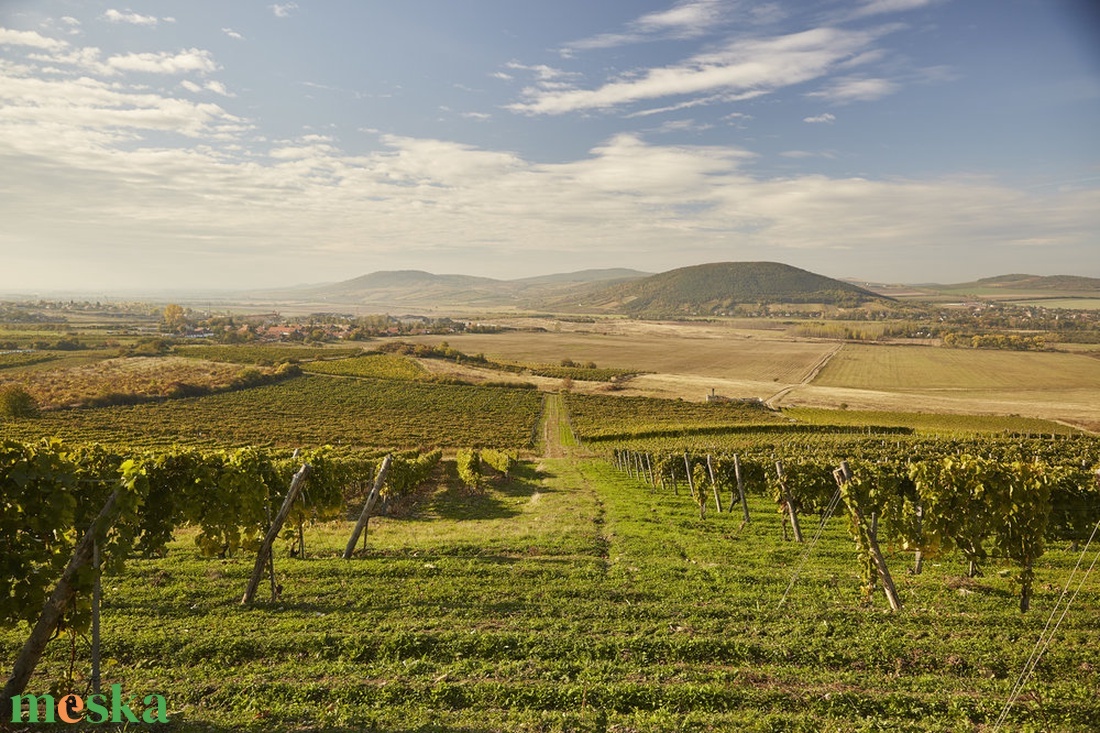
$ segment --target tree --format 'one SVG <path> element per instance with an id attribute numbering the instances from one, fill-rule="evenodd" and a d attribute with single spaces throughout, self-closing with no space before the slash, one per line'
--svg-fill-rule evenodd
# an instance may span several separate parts
<path id="1" fill-rule="evenodd" d="M 178 304 L 171 303 L 165 307 L 162 317 L 162 321 L 165 329 L 174 332 L 182 331 L 188 324 L 188 320 L 185 310 Z"/>
<path id="2" fill-rule="evenodd" d="M 37 402 L 34 397 L 30 394 L 20 385 L 10 385 L 0 389 L 0 417 L 9 417 L 16 418 L 37 416 L 39 410 Z"/>

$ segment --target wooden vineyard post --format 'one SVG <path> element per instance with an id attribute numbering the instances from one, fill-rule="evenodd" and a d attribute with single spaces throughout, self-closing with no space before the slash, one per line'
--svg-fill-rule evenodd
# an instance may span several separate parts
<path id="1" fill-rule="evenodd" d="M 781 498 L 787 509 L 795 541 L 800 543 L 804 542 L 798 518 L 783 472 L 782 461 L 776 461 L 775 465 L 777 473 L 781 494 Z"/>
<path id="2" fill-rule="evenodd" d="M 696 492 L 693 479 L 690 461 L 687 453 L 685 451 L 684 458 L 687 481 L 692 498 L 697 500 Z"/>
<path id="3" fill-rule="evenodd" d="M 708 452 L 707 457 L 707 467 L 713 495 L 716 505 L 716 511 L 721 514 L 722 507 L 717 484 L 713 467 L 712 458 Z"/>
<path id="4" fill-rule="evenodd" d="M 923 533 L 923 505 L 918 503 L 916 506 L 917 529 L 918 537 L 922 537 Z M 923 554 L 919 546 L 915 554 L 913 574 L 918 575 L 922 572 L 923 558 Z"/>
<path id="5" fill-rule="evenodd" d="M 736 453 L 734 456 L 734 467 L 736 484 L 739 500 L 741 504 L 743 512 L 743 520 L 742 527 L 750 523 L 750 516 L 745 496 L 743 482 L 741 467 L 739 457 Z M 732 510 L 732 496 L 731 498 L 731 512 Z"/>
<path id="6" fill-rule="evenodd" d="M 293 477 L 286 497 L 274 521 L 268 531 L 258 552 L 255 565 L 247 587 L 241 601 L 241 605 L 246 605 L 252 602 L 263 574 L 264 566 L 271 562 L 272 545 L 288 515 L 294 502 L 298 495 L 304 482 L 311 472 L 311 468 L 308 464 L 304 464 Z"/>
<path id="7" fill-rule="evenodd" d="M 648 452 L 645 455 L 645 460 L 650 479 L 650 483 L 655 489 L 657 485 L 657 481 L 653 471 L 652 461 Z"/>
<path id="8" fill-rule="evenodd" d="M 846 501 L 858 526 L 865 531 L 868 541 L 868 548 L 873 562 L 883 585 L 883 588 L 892 611 L 899 612 L 901 605 L 893 581 L 877 541 L 877 517 L 873 515 L 871 525 L 866 525 L 863 515 L 855 501 Z M 835 474 L 836 479 L 845 499 L 849 499 L 845 486 L 853 478 L 847 461 L 843 461 Z"/>
<path id="9" fill-rule="evenodd" d="M 372 509 L 379 495 L 391 465 L 392 455 L 387 455 L 382 463 L 372 488 L 353 532 L 348 541 L 342 559 L 351 559 L 355 546 L 360 536 L 366 529 Z"/>
<path id="10" fill-rule="evenodd" d="M 101 570 L 101 563 L 99 545 L 97 540 L 93 546 L 93 555 L 92 566 L 95 573 L 92 601 L 91 636 L 91 684 L 92 692 L 98 694 L 101 688 L 101 640 L 100 615 L 102 595 Z"/>
<path id="11" fill-rule="evenodd" d="M 72 556 L 56 586 L 48 599 L 38 620 L 15 662 L 11 676 L 7 681 L 0 697 L 5 703 L 14 696 L 22 694 L 48 642 L 56 629 L 64 611 L 70 604 L 76 592 L 75 582 L 79 572 L 93 560 L 96 530 L 104 532 L 111 526 L 115 506 L 120 496 L 121 488 L 117 488 L 111 495 L 95 520 L 76 546 Z"/>

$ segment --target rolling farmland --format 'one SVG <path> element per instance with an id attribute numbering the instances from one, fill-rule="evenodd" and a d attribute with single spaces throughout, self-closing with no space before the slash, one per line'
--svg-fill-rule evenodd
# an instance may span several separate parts
<path id="1" fill-rule="evenodd" d="M 34 442 L 53 434 L 74 445 L 98 442 L 126 450 L 157 448 L 170 468 L 179 445 L 203 448 L 339 446 L 332 454 L 374 471 L 385 451 L 422 448 L 429 457 L 417 486 L 390 492 L 391 514 L 373 517 L 364 547 L 343 561 L 346 538 L 373 476 L 355 476 L 316 517 L 299 509 L 309 559 L 299 556 L 291 531 L 276 541 L 274 561 L 281 596 L 242 608 L 238 600 L 255 559 L 251 542 L 223 546 L 181 522 L 162 557 L 135 556 L 105 579 L 104 630 L 109 680 L 135 692 L 164 691 L 175 731 L 421 732 L 827 730 L 991 731 L 1003 710 L 1010 730 L 1078 731 L 1100 716 L 1098 674 L 1090 656 L 1100 643 L 1096 578 L 1088 581 L 1023 695 L 1007 712 L 1004 705 L 1079 555 L 1071 543 L 1086 540 L 1075 512 L 1092 521 L 1091 467 L 1100 461 L 1096 440 L 1065 425 L 1010 414 L 1049 405 L 1063 418 L 1100 391 L 1095 358 L 1083 353 L 1017 353 L 855 344 L 784 337 L 782 328 L 609 322 L 554 331 L 415 337 L 502 359 L 498 369 L 555 364 L 533 380 L 545 391 L 455 383 L 452 364 L 491 381 L 510 372 L 434 359 L 342 349 L 269 345 L 180 347 L 193 358 L 168 357 L 146 363 L 230 378 L 302 359 L 279 383 L 138 405 L 43 411 L 36 417 L 0 417 L 4 438 Z M 905 605 L 896 615 L 862 589 L 864 565 L 847 516 L 832 518 L 812 553 L 787 539 L 767 471 L 783 459 L 809 533 L 834 486 L 827 470 L 815 484 L 799 472 L 845 459 L 896 469 L 922 459 L 929 475 L 965 452 L 1007 492 L 1009 468 L 1040 466 L 1050 474 L 1057 507 L 1037 556 L 1028 614 L 1019 613 L 1020 571 L 988 538 L 982 577 L 970 577 L 959 551 L 930 552 L 922 574 L 908 574 L 913 549 L 890 533 L 904 513 L 884 514 L 883 547 Z M 656 488 L 614 470 L 612 448 L 664 452 L 662 467 L 683 467 L 688 452 L 699 489 L 708 486 L 706 453 L 712 450 L 723 499 L 730 497 L 731 453 L 745 455 L 752 523 L 742 526 L 740 513 L 701 511 L 684 485 Z M 186 482 L 188 496 L 208 507 L 207 523 L 221 521 L 224 502 L 262 526 L 268 489 L 234 479 L 227 468 L 216 481 L 200 471 Z M 33 680 L 36 690 L 65 678 L 73 658 L 69 645 L 54 640 Z M 845 410 L 702 402 L 709 389 L 735 397 L 776 397 L 786 404 L 851 402 Z M 48 381 L 73 370 L 20 357 L 0 374 Z M 26 625 L 0 629 L 0 657 L 12 659 L 27 634 Z M 471 448 L 517 451 L 523 460 L 496 471 Z M 1001 404 L 993 415 L 928 414 L 927 407 Z M 583 381 L 586 367 L 557 367 L 563 360 L 598 363 L 616 382 Z M 926 480 L 921 490 L 950 498 L 954 489 Z M 87 651 L 79 640 L 75 668 L 83 676 Z M 565 376 L 577 380 L 576 393 L 565 393 Z M 225 491 L 251 505 L 221 501 Z"/>

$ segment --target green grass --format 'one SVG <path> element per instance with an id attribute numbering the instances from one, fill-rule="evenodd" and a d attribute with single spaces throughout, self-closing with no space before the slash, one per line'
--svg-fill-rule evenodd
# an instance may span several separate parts
<path id="1" fill-rule="evenodd" d="M 753 523 L 739 531 L 740 513 L 699 517 L 687 497 L 656 492 L 614 472 L 605 462 L 546 459 L 537 472 L 528 465 L 513 482 L 470 495 L 450 480 L 406 518 L 373 520 L 366 554 L 347 562 L 337 558 L 351 525 L 345 522 L 309 528 L 310 559 L 288 558 L 280 543 L 275 565 L 285 592 L 279 604 L 267 601 L 266 585 L 253 609 L 237 605 L 253 559 L 201 560 L 185 532 L 162 559 L 137 560 L 104 584 L 105 684 L 120 683 L 128 692 L 165 694 L 175 731 L 479 731 L 964 731 L 990 729 L 1076 557 L 1055 547 L 1043 559 L 1033 613 L 1022 617 L 1015 609 L 1013 581 L 993 571 L 977 581 L 965 581 L 957 558 L 932 559 L 919 577 L 903 573 L 907 553 L 890 553 L 904 605 L 901 615 L 889 615 L 880 596 L 870 607 L 860 603 L 854 548 L 841 517 L 831 521 L 782 610 L 776 606 L 804 549 L 781 539 L 773 504 L 752 497 Z M 1099 592 L 1094 582 L 1084 588 L 1009 720 L 1008 730 L 1081 731 L 1100 717 L 1095 649 L 1100 645 Z M 54 641 L 30 688 L 42 690 L 69 666 L 69 646 Z M 11 659 L 28 630 L 0 631 L 0 658 Z M 87 643 L 79 642 L 77 668 L 87 673 Z"/>

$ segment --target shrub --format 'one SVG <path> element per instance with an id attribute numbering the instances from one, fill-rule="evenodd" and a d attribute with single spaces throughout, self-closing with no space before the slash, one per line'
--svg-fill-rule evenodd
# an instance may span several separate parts
<path id="1" fill-rule="evenodd" d="M 0 417 L 9 417 L 16 418 L 36 416 L 39 411 L 38 404 L 34 397 L 21 386 L 16 384 L 0 388 Z"/>

